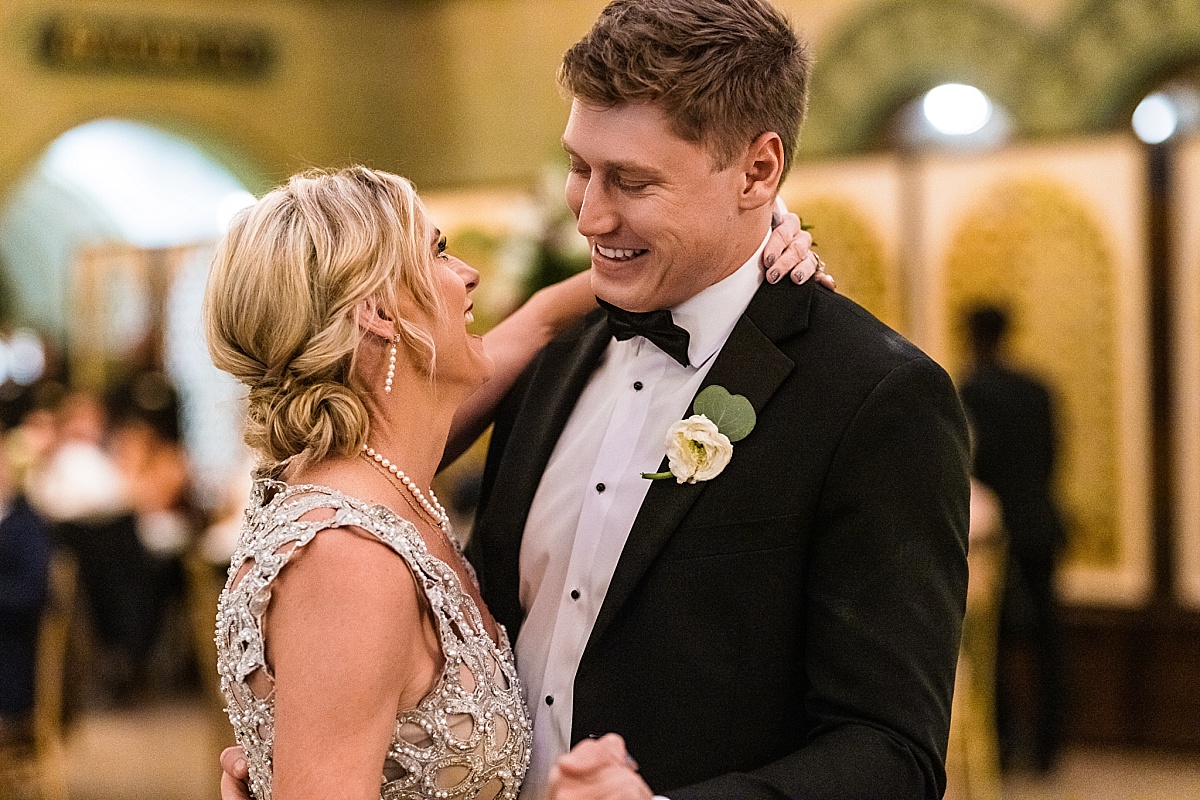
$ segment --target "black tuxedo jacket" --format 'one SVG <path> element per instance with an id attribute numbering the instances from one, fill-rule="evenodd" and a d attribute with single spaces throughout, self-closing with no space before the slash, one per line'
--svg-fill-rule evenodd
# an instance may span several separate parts
<path id="1" fill-rule="evenodd" d="M 576 676 L 572 740 L 615 730 L 622 735 L 651 788 L 676 800 L 692 798 L 936 798 L 942 795 L 952 689 L 967 580 L 968 454 L 964 415 L 951 382 L 941 367 L 850 300 L 811 284 L 762 285 L 703 382 L 748 397 L 759 415 L 755 431 L 734 446 L 732 461 L 716 479 L 692 485 L 654 481 L 631 531 Z M 479 513 L 469 549 L 489 608 L 514 638 L 522 624 L 518 556 L 528 511 L 552 449 L 610 337 L 602 314 L 594 314 L 545 348 L 501 406 L 490 446 Z"/>

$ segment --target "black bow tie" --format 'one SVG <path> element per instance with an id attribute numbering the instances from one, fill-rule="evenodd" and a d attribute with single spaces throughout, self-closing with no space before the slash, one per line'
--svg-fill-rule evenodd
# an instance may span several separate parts
<path id="1" fill-rule="evenodd" d="M 606 311 L 610 330 L 614 338 L 620 341 L 628 340 L 636 335 L 644 337 L 684 366 L 689 366 L 688 349 L 690 338 L 689 332 L 673 323 L 671 313 L 668 309 L 649 312 L 631 312 L 617 307 L 598 298 L 599 305 Z"/>

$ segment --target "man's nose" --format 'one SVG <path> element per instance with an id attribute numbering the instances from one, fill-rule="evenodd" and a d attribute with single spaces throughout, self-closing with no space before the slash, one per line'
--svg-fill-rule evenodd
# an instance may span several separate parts
<path id="1" fill-rule="evenodd" d="M 605 188 L 597 181 L 591 180 L 584 190 L 582 202 L 578 214 L 577 227 L 580 234 L 589 237 L 611 233 L 618 225 L 618 216 L 615 205 Z"/>

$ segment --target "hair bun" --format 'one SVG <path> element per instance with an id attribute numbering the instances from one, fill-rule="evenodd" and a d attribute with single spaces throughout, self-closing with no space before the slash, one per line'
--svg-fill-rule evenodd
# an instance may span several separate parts
<path id="1" fill-rule="evenodd" d="M 368 419 L 365 407 L 357 395 L 342 384 L 324 380 L 300 388 L 290 376 L 285 376 L 283 383 L 261 385 L 250 393 L 246 434 L 248 443 L 277 462 L 307 451 L 321 454 L 355 452 L 366 438 Z"/>

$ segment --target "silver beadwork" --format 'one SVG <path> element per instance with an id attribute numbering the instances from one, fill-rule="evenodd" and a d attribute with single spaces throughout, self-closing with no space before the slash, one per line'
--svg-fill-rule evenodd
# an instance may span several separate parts
<path id="1" fill-rule="evenodd" d="M 258 800 L 270 800 L 274 711 L 273 692 L 257 698 L 247 680 L 257 670 L 269 678 L 262 628 L 272 584 L 291 556 L 324 529 L 351 525 L 372 533 L 406 560 L 437 618 L 445 666 L 436 686 L 416 709 L 398 714 L 386 760 L 400 768 L 392 781 L 381 775 L 383 800 L 427 800 L 446 792 L 443 767 L 467 766 L 467 776 L 449 791 L 455 798 L 472 798 L 491 781 L 499 780 L 503 787 L 497 797 L 514 800 L 528 764 L 531 733 L 510 646 L 502 628 L 498 645 L 487 635 L 480 612 L 449 565 L 431 555 L 416 528 L 384 506 L 363 502 L 323 486 L 290 486 L 267 478 L 256 481 L 249 509 L 217 614 L 218 673 L 238 742 L 245 748 L 253 793 Z M 423 730 L 429 741 L 417 746 L 398 735 L 406 724 Z M 452 727 L 451 717 L 460 721 L 465 714 L 470 718 L 469 734 L 461 738 Z M 496 719 L 508 721 L 508 734 L 502 743 L 493 741 Z M 317 520 L 301 520 L 316 508 L 334 512 Z M 465 689 L 459 665 L 474 677 L 473 690 Z M 493 674 L 491 663 L 499 664 L 499 677 Z"/>

